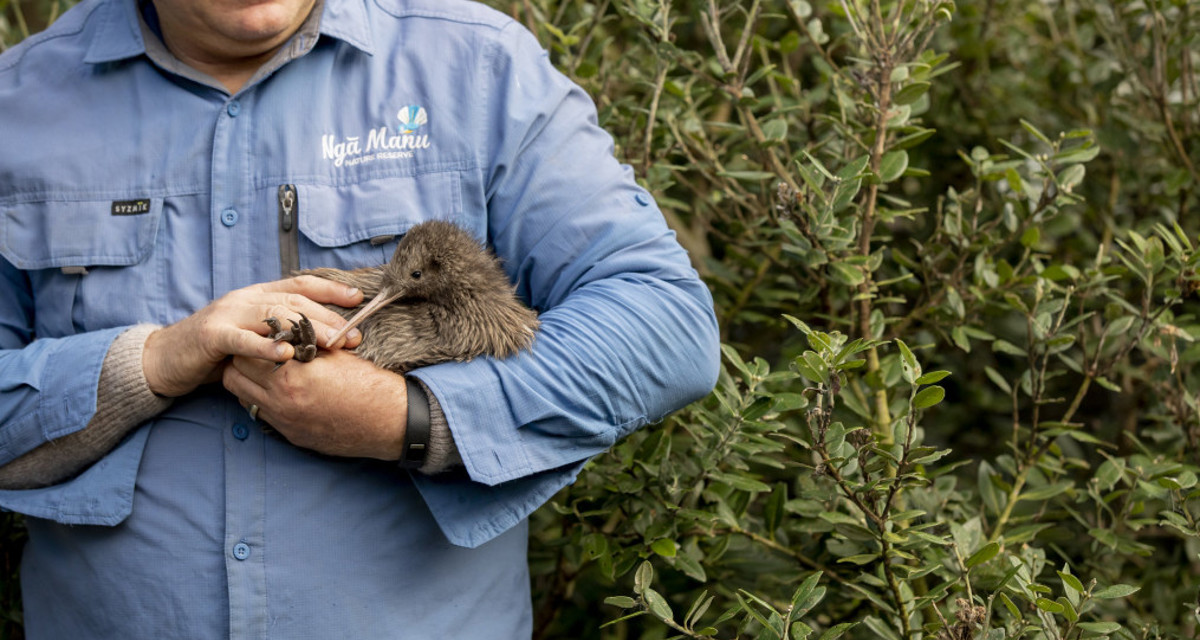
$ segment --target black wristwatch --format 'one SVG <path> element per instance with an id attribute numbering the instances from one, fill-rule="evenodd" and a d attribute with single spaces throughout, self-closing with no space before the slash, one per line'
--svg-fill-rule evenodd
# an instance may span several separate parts
<path id="1" fill-rule="evenodd" d="M 406 378 L 407 398 L 407 424 L 402 456 L 399 461 L 401 467 L 407 469 L 417 469 L 424 464 L 429 444 L 431 427 L 429 401 L 420 383 L 411 378 Z"/>

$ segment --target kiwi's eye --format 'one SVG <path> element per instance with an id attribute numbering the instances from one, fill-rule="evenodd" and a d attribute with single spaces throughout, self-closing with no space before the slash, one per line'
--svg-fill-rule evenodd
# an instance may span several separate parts
<path id="1" fill-rule="evenodd" d="M 422 271 L 418 270 L 414 270 L 410 275 L 413 279 L 420 279 L 422 276 Z"/>

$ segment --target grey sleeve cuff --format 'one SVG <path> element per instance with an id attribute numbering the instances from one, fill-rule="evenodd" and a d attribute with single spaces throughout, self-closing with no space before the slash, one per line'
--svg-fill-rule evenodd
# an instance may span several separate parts
<path id="1" fill-rule="evenodd" d="M 156 395 L 150 390 L 142 369 L 142 354 L 146 338 L 160 326 L 155 325 L 137 325 L 118 336 L 111 345 L 103 362 L 97 390 L 96 412 L 84 428 L 72 434 L 47 442 L 0 468 L 0 489 L 28 489 L 51 485 L 77 474 L 112 450 L 127 434 L 143 422 L 164 410 L 171 404 L 171 400 Z"/>
<path id="2" fill-rule="evenodd" d="M 424 474 L 430 475 L 446 471 L 456 467 L 460 467 L 463 463 L 446 421 L 445 416 L 436 398 L 425 383 L 417 380 L 428 399 L 430 411 L 430 440 L 425 462 L 418 470 Z"/>

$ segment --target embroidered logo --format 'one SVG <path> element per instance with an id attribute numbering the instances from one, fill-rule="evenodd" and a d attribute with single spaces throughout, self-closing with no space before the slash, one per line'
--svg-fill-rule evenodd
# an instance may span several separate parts
<path id="1" fill-rule="evenodd" d="M 149 213 L 150 209 L 150 199 L 137 199 L 135 200 L 113 201 L 111 204 L 111 215 L 117 216 L 136 215 Z"/>
<path id="2" fill-rule="evenodd" d="M 383 124 L 368 131 L 366 136 L 348 136 L 340 138 L 333 134 L 322 135 L 322 157 L 326 160 L 332 160 L 337 167 L 358 165 L 378 160 L 399 159 L 412 159 L 417 152 L 431 147 L 428 133 L 421 133 L 421 129 L 428 123 L 428 114 L 425 108 L 417 105 L 400 107 L 395 116 L 398 124 L 393 127 Z"/>
<path id="3" fill-rule="evenodd" d="M 401 135 L 407 135 L 415 133 L 420 127 L 427 123 L 428 119 L 426 111 L 423 107 L 411 105 L 400 109 L 397 114 L 397 118 L 400 122 L 398 129 Z"/>

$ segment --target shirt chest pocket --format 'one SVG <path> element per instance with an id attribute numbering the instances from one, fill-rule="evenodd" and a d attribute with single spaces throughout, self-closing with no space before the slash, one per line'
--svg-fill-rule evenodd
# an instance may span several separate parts
<path id="1" fill-rule="evenodd" d="M 155 258 L 155 245 L 162 215 L 162 200 L 155 197 L 129 201 L 91 200 L 25 202 L 0 206 L 0 254 L 13 265 L 27 273 L 32 287 L 36 335 L 43 337 L 54 337 L 147 321 L 159 321 L 163 283 L 160 266 Z"/>
<path id="2" fill-rule="evenodd" d="M 460 177 L 457 172 L 439 172 L 413 176 L 384 178 L 350 185 L 285 185 L 279 192 L 281 230 L 287 228 L 288 187 L 294 187 L 293 218 L 298 234 L 281 233 L 281 256 L 285 274 L 295 269 L 326 267 L 349 269 L 378 266 L 391 258 L 399 239 L 409 228 L 423 221 L 437 219 L 455 222 L 483 239 L 486 227 L 482 213 L 466 216 L 463 211 Z"/>

